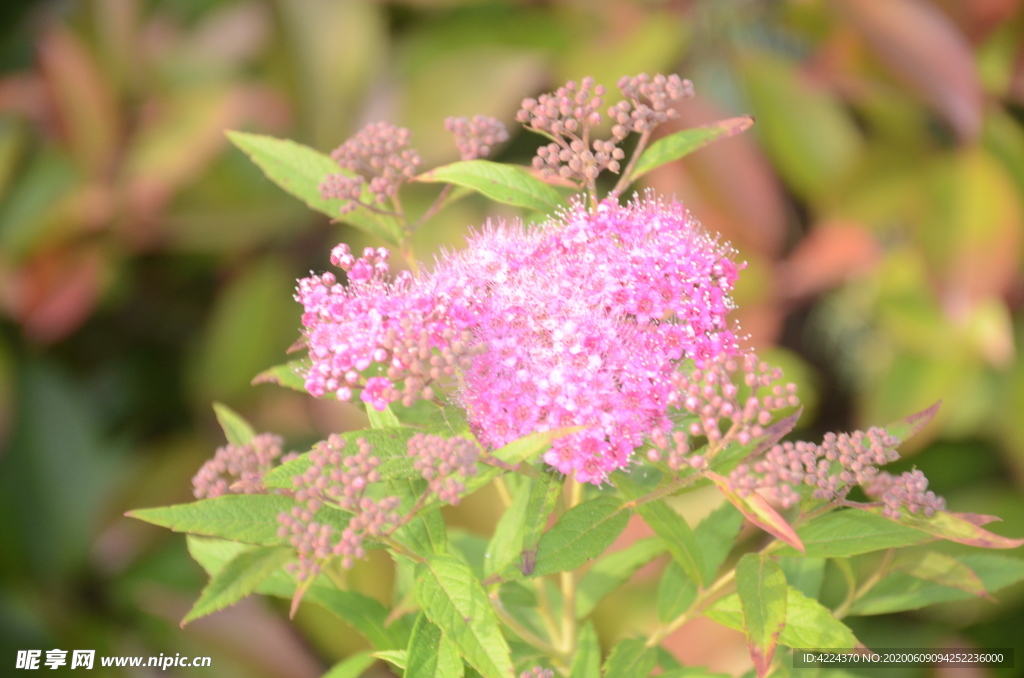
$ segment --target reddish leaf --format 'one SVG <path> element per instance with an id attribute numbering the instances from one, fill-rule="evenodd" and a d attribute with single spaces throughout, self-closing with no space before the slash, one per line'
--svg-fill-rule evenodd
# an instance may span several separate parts
<path id="1" fill-rule="evenodd" d="M 998 535 L 981 528 L 975 523 L 982 519 L 991 518 L 991 516 L 979 516 L 972 514 L 960 514 L 943 511 L 937 512 L 930 518 L 903 511 L 901 517 L 896 522 L 934 535 L 943 539 L 977 547 L 1005 549 L 1016 548 L 1024 545 L 1024 539 L 1015 539 Z M 881 509 L 874 508 L 868 510 L 881 515 Z"/>
<path id="2" fill-rule="evenodd" d="M 885 426 L 885 430 L 890 434 L 898 438 L 902 443 L 919 432 L 932 420 L 938 411 L 942 401 L 940 400 L 928 408 Z"/>
<path id="3" fill-rule="evenodd" d="M 892 71 L 913 88 L 947 119 L 963 141 L 974 140 L 981 131 L 982 111 L 982 91 L 970 46 L 949 19 L 929 3 L 922 0 L 841 0 L 838 4 L 877 55 Z"/>
<path id="4" fill-rule="evenodd" d="M 717 485 L 719 489 L 732 504 L 737 507 L 746 518 L 759 527 L 801 552 L 805 552 L 805 548 L 802 542 L 790 524 L 776 512 L 766 500 L 755 492 L 745 497 L 741 497 L 734 491 L 730 487 L 727 479 L 715 473 L 709 471 L 704 474 Z"/>

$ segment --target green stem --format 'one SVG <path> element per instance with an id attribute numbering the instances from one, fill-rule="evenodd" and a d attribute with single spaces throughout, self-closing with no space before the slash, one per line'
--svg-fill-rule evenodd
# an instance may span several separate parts
<path id="1" fill-rule="evenodd" d="M 629 186 L 632 182 L 631 174 L 639 158 L 646 146 L 651 136 L 651 129 L 642 133 L 637 145 L 633 152 L 629 162 L 626 167 L 622 172 L 619 179 L 613 189 L 614 192 L 619 193 Z"/>
<path id="2" fill-rule="evenodd" d="M 576 577 L 575 572 L 570 570 L 560 573 L 560 578 L 562 597 L 562 627 L 559 648 L 565 656 L 571 657 L 575 654 L 577 641 L 576 609 Z M 583 485 L 571 475 L 566 481 L 567 511 L 578 505 L 581 501 L 583 492 Z"/>
<path id="3" fill-rule="evenodd" d="M 490 593 L 489 598 L 491 605 L 500 621 L 524 641 L 549 656 L 565 660 L 565 655 L 557 648 L 537 635 L 514 618 L 505 608 L 497 591 Z"/>
<path id="4" fill-rule="evenodd" d="M 882 579 L 888 575 L 894 553 L 894 549 L 889 549 L 882 561 L 877 570 L 858 587 L 849 592 L 846 598 L 843 602 L 834 612 L 836 618 L 841 619 L 847 615 L 852 604 L 862 597 Z M 845 562 L 840 559 L 835 559 L 835 563 Z"/>

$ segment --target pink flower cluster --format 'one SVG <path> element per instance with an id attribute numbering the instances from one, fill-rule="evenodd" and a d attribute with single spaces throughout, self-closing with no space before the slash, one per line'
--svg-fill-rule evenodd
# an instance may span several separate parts
<path id="1" fill-rule="evenodd" d="M 731 290 L 738 274 L 730 248 L 709 236 L 679 202 L 666 203 L 649 195 L 622 206 L 609 197 L 592 212 L 578 204 L 541 228 L 488 224 L 462 251 L 443 254 L 432 273 L 416 280 L 407 275 L 387 283 L 385 256 L 372 250 L 356 261 L 343 245 L 335 250 L 334 262 L 348 271 L 349 285 L 343 286 L 330 273 L 301 280 L 297 298 L 306 307 L 303 322 L 312 365 L 306 376 L 307 389 L 316 396 L 330 391 L 347 400 L 359 386 L 363 402 L 382 408 L 387 402 L 422 395 L 432 382 L 459 373 L 457 397 L 480 441 L 492 449 L 533 432 L 580 425 L 586 429 L 556 441 L 544 461 L 583 482 L 602 483 L 611 471 L 626 466 L 634 449 L 656 430 L 671 431 L 668 409 L 675 399 L 674 371 L 688 357 L 701 366 L 737 351 L 735 337 L 727 325 Z"/>

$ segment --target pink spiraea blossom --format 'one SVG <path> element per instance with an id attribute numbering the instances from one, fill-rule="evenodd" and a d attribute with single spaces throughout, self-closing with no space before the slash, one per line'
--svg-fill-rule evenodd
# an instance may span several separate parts
<path id="1" fill-rule="evenodd" d="M 311 361 L 305 386 L 314 396 L 332 392 L 345 401 L 359 388 L 363 402 L 382 410 L 388 402 L 433 396 L 433 384 L 446 379 L 455 383 L 455 398 L 465 409 L 478 440 L 492 449 L 533 432 L 580 425 L 585 429 L 555 441 L 544 461 L 583 482 L 602 483 L 613 470 L 627 466 L 634 450 L 655 431 L 671 431 L 668 409 L 675 399 L 672 375 L 683 360 L 690 358 L 699 366 L 737 352 L 737 340 L 726 322 L 738 269 L 731 248 L 709 235 L 680 203 L 662 201 L 649 194 L 622 207 L 612 196 L 591 211 L 579 203 L 539 228 L 490 223 L 469 238 L 466 249 L 442 254 L 432 272 L 417 279 L 405 273 L 389 282 L 385 252 L 369 250 L 358 260 L 340 245 L 331 260 L 348 272 L 348 285 L 341 285 L 331 273 L 300 280 L 296 299 L 304 305 L 303 323 Z"/>

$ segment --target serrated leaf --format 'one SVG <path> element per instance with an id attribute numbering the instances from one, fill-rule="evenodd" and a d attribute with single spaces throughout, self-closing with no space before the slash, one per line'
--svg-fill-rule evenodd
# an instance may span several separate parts
<path id="1" fill-rule="evenodd" d="M 309 395 L 305 385 L 305 379 L 302 375 L 309 366 L 309 360 L 299 359 L 276 365 L 261 372 L 254 377 L 251 382 L 252 385 L 267 384 L 274 384 Z M 336 397 L 331 393 L 325 393 L 321 398 L 330 399 Z"/>
<path id="2" fill-rule="evenodd" d="M 934 417 L 942 403 L 941 399 L 928 408 L 885 426 L 886 432 L 904 442 L 924 428 Z"/>
<path id="3" fill-rule="evenodd" d="M 759 678 L 763 678 L 769 670 L 780 635 L 787 624 L 787 586 L 784 574 L 778 564 L 771 558 L 754 554 L 747 554 L 741 558 L 736 568 L 736 586 L 743 617 L 743 629 L 747 639 L 748 648 Z"/>
<path id="4" fill-rule="evenodd" d="M 265 546 L 286 544 L 287 540 L 278 536 L 277 514 L 289 512 L 297 504 L 293 498 L 279 495 L 255 495 L 226 495 L 185 504 L 134 510 L 125 515 L 180 532 L 230 539 L 245 543 Z M 314 516 L 314 520 L 331 526 L 340 531 L 347 526 L 350 518 L 349 514 L 323 506 Z"/>
<path id="5" fill-rule="evenodd" d="M 696 538 L 701 547 L 702 570 L 705 582 L 712 582 L 731 551 L 742 527 L 743 521 L 743 516 L 731 503 L 723 502 L 721 506 L 713 511 L 697 525 L 695 532 Z"/>
<path id="6" fill-rule="evenodd" d="M 878 583 L 852 605 L 849 611 L 850 615 L 871 615 L 919 609 L 937 603 L 974 598 L 973 594 L 962 589 L 942 585 L 936 582 L 918 578 L 904 572 L 894 572 Z M 986 591 L 993 592 L 1024 579 L 1024 560 L 993 553 L 972 553 L 955 557 L 958 562 L 972 571 L 981 581 Z"/>
<path id="7" fill-rule="evenodd" d="M 933 540 L 932 536 L 920 530 L 904 526 L 870 512 L 856 509 L 848 509 L 829 512 L 798 528 L 797 532 L 806 550 L 804 555 L 818 557 L 845 557 L 879 550 L 919 544 Z M 796 549 L 785 547 L 776 552 L 781 555 L 797 555 Z"/>
<path id="8" fill-rule="evenodd" d="M 361 652 L 352 655 L 332 666 L 321 678 L 358 678 L 378 660 L 373 654 L 366 652 Z"/>
<path id="9" fill-rule="evenodd" d="M 456 437 L 464 437 L 475 442 L 475 437 L 471 431 L 465 411 L 460 407 L 453 405 L 446 405 L 429 418 L 427 424 L 427 433 L 447 438 Z"/>
<path id="10" fill-rule="evenodd" d="M 576 655 L 573 655 L 569 678 L 592 678 L 600 675 L 601 657 L 601 646 L 594 626 L 591 621 L 587 621 L 580 629 L 577 639 Z"/>
<path id="11" fill-rule="evenodd" d="M 522 553 L 523 537 L 527 509 L 531 496 L 531 492 L 535 483 L 532 479 L 527 479 L 525 486 L 521 487 L 515 496 L 511 505 L 507 507 L 500 517 L 487 549 L 487 556 L 484 563 L 484 575 L 488 576 L 501 571 L 515 561 Z"/>
<path id="12" fill-rule="evenodd" d="M 607 678 L 647 678 L 657 663 L 657 655 L 654 649 L 646 646 L 643 640 L 632 638 L 627 638 L 614 646 L 603 668 L 603 675 Z"/>
<path id="13" fill-rule="evenodd" d="M 234 411 L 225 405 L 218 403 L 214 403 L 213 408 L 219 423 L 229 443 L 240 446 L 248 444 L 256 434 L 254 430 L 248 422 Z"/>
<path id="14" fill-rule="evenodd" d="M 978 517 L 972 514 L 960 514 L 944 511 L 937 511 L 931 518 L 918 514 L 911 514 L 908 510 L 903 510 L 899 519 L 893 522 L 922 531 L 943 539 L 981 548 L 1008 549 L 1024 546 L 1024 539 L 1015 539 L 1001 536 L 983 529 L 978 523 Z M 881 516 L 881 509 L 872 508 L 868 511 Z"/>
<path id="15" fill-rule="evenodd" d="M 672 560 L 668 565 L 662 575 L 657 594 L 657 608 L 659 620 L 665 625 L 687 611 L 696 599 L 697 591 L 696 583 L 689 576 L 677 561 Z"/>
<path id="16" fill-rule="evenodd" d="M 416 177 L 416 181 L 433 183 L 440 182 L 453 184 L 472 189 L 497 202 L 529 209 L 547 214 L 553 211 L 563 203 L 562 197 L 556 189 L 531 175 L 521 167 L 484 160 L 469 160 L 456 162 L 433 169 Z"/>
<path id="17" fill-rule="evenodd" d="M 662 500 L 639 504 L 635 509 L 644 520 L 664 542 L 670 554 L 684 569 L 689 576 L 700 586 L 704 586 L 700 549 L 693 531 L 683 517 Z M 639 498 L 642 491 L 633 481 L 623 474 L 619 474 L 614 481 L 626 497 L 632 500 Z"/>
<path id="18" fill-rule="evenodd" d="M 561 485 L 549 473 L 541 473 L 532 485 L 524 519 L 522 542 L 522 560 L 519 564 L 521 571 L 525 574 L 532 572 L 535 563 L 538 545 L 548 521 L 561 494 Z"/>
<path id="19" fill-rule="evenodd" d="M 659 645 L 656 649 L 658 660 L 658 665 L 663 671 L 662 676 L 666 671 L 678 670 L 682 670 L 684 667 L 674 655 L 663 647 Z"/>
<path id="20" fill-rule="evenodd" d="M 846 649 L 857 648 L 862 646 L 850 629 L 835 617 L 830 610 L 817 601 L 807 597 L 792 587 L 787 587 L 786 600 L 786 624 L 779 638 L 779 644 L 792 648 L 837 648 Z M 723 625 L 736 630 L 743 630 L 743 616 L 738 595 L 732 594 L 718 601 L 705 614 L 710 618 Z"/>
<path id="21" fill-rule="evenodd" d="M 748 520 L 792 547 L 802 552 L 806 550 L 800 538 L 789 523 L 777 513 L 765 499 L 754 491 L 744 497 L 732 490 L 727 479 L 715 473 L 708 471 L 704 474 L 716 484 L 727 500 L 735 506 Z"/>
<path id="22" fill-rule="evenodd" d="M 447 538 L 445 522 L 438 506 L 420 513 L 408 521 L 394 532 L 394 538 L 423 558 L 431 554 L 443 554 L 447 552 Z M 385 489 L 388 496 L 398 497 L 400 501 L 398 510 L 400 514 L 409 513 L 427 489 L 427 481 L 418 478 L 406 480 L 389 480 L 385 482 Z"/>
<path id="23" fill-rule="evenodd" d="M 333 584 L 323 583 L 317 578 L 306 592 L 304 601 L 316 604 L 331 612 L 365 636 L 373 646 L 383 649 L 405 648 L 408 638 L 409 626 L 403 618 L 390 624 L 386 623 L 388 611 L 378 600 L 354 591 L 340 591 Z M 256 548 L 252 546 L 232 541 L 189 535 L 187 541 L 189 552 L 211 577 L 216 576 L 226 564 L 241 553 Z M 257 586 L 256 592 L 289 600 L 293 598 L 296 585 L 295 577 L 278 568 Z"/>
<path id="24" fill-rule="evenodd" d="M 640 156 L 629 180 L 631 182 L 662 165 L 679 159 L 719 139 L 726 138 L 744 132 L 754 124 L 753 116 L 746 115 L 715 122 L 678 132 L 662 138 L 651 144 Z"/>
<path id="25" fill-rule="evenodd" d="M 602 599 L 630 580 L 639 569 L 667 551 L 662 539 L 649 538 L 636 541 L 626 548 L 603 556 L 591 567 L 579 582 L 576 595 L 576 619 L 582 619 L 589 615 Z"/>
<path id="26" fill-rule="evenodd" d="M 343 215 L 339 212 L 343 201 L 336 199 L 325 199 L 321 195 L 319 186 L 329 174 L 350 174 L 329 157 L 311 148 L 287 139 L 279 139 L 263 135 L 228 130 L 227 137 L 239 148 L 248 155 L 270 180 L 287 192 L 303 201 L 309 207 L 336 220 L 341 220 L 394 244 L 400 242 L 401 228 L 394 217 L 375 214 L 361 206 Z M 370 204 L 372 197 L 364 190 L 363 201 Z"/>
<path id="27" fill-rule="evenodd" d="M 413 627 L 407 651 L 404 678 L 463 678 L 463 663 L 458 651 L 438 626 L 433 623 L 424 615 L 420 615 Z"/>
<path id="28" fill-rule="evenodd" d="M 425 614 L 433 623 L 442 628 L 459 649 L 464 659 L 486 678 L 508 678 L 513 670 L 509 647 L 502 634 L 498 622 L 484 590 L 467 565 L 452 556 L 432 555 L 417 566 L 416 596 Z"/>
<path id="29" fill-rule="evenodd" d="M 615 540 L 625 527 L 629 518 L 629 511 L 623 509 L 620 499 L 610 496 L 602 496 L 577 505 L 562 515 L 552 528 L 542 536 L 538 545 L 536 566 L 532 576 L 540 576 L 575 569 L 599 555 Z"/>
<path id="30" fill-rule="evenodd" d="M 190 611 L 181 622 L 182 628 L 188 623 L 234 604 L 254 591 L 268 576 L 294 557 L 294 553 L 291 548 L 280 546 L 265 546 L 242 552 L 225 564 L 223 568 L 211 579 Z"/>

